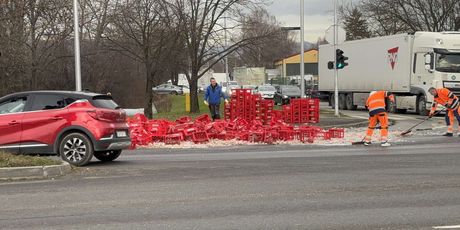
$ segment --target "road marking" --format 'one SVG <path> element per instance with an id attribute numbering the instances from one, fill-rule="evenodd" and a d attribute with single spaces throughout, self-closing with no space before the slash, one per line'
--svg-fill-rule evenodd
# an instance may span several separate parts
<path id="1" fill-rule="evenodd" d="M 460 225 L 452 225 L 450 226 L 434 226 L 433 229 L 460 229 Z"/>

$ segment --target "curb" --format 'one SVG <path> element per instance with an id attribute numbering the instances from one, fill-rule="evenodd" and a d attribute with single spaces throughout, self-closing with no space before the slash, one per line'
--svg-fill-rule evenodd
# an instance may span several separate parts
<path id="1" fill-rule="evenodd" d="M 71 167 L 69 163 L 63 162 L 61 165 L 45 166 L 22 167 L 0 168 L 0 180 L 14 180 L 35 179 L 45 179 L 52 178 L 64 175 L 71 171 Z"/>

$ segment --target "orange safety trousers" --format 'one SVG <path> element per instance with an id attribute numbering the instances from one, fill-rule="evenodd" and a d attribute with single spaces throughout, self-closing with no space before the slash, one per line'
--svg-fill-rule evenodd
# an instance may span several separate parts
<path id="1" fill-rule="evenodd" d="M 366 135 L 365 140 L 366 142 L 370 142 L 372 138 L 374 130 L 378 122 L 379 124 L 380 122 L 381 132 L 381 142 L 386 142 L 388 139 L 388 116 L 386 112 L 382 112 L 375 115 L 369 117 L 369 124 Z"/>
<path id="2" fill-rule="evenodd" d="M 460 130 L 460 105 L 459 108 L 455 109 L 448 109 L 446 113 L 445 118 L 446 124 L 448 128 L 447 131 L 449 133 L 453 133 L 454 124 L 455 118 L 456 118 L 459 123 L 459 132 Z"/>

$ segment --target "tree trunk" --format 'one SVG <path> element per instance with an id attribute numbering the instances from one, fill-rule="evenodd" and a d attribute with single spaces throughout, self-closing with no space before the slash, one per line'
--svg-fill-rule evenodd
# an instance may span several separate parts
<path id="1" fill-rule="evenodd" d="M 191 78 L 189 82 L 190 90 L 190 101 L 191 105 L 190 110 L 191 113 L 199 113 L 200 111 L 199 107 L 198 88 L 198 80 L 197 73 L 192 73 L 192 74 Z"/>
<path id="2" fill-rule="evenodd" d="M 144 114 L 147 118 L 152 119 L 153 117 L 152 106 L 153 108 L 153 94 L 152 89 L 153 83 L 151 77 L 152 79 L 150 68 L 150 66 L 146 65 L 146 89 L 145 94 L 146 96 L 144 108 Z"/>
<path id="3" fill-rule="evenodd" d="M 460 16 L 456 18 L 455 22 L 455 26 L 454 30 L 456 31 L 460 31 Z"/>
<path id="4" fill-rule="evenodd" d="M 177 72 L 175 71 L 173 71 L 172 74 L 171 78 L 173 86 L 174 85 L 178 85 L 179 81 L 179 77 Z"/>

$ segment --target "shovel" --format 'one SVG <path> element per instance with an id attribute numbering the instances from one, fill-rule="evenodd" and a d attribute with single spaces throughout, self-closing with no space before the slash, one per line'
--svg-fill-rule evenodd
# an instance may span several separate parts
<path id="1" fill-rule="evenodd" d="M 411 127 L 407 130 L 401 133 L 400 135 L 403 136 L 408 134 L 411 133 L 414 128 L 418 126 L 427 121 L 434 116 L 444 111 L 445 111 L 445 108 L 439 111 L 434 114 L 433 115 L 433 116 L 429 116 L 426 118 L 422 120 L 422 121 Z"/>

